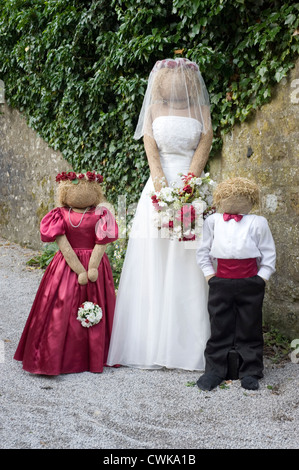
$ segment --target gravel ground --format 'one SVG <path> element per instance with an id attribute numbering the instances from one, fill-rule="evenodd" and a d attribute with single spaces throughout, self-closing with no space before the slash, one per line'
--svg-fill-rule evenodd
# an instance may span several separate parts
<path id="1" fill-rule="evenodd" d="M 102 374 L 84 373 L 54 377 L 36 376 L 23 371 L 20 363 L 12 359 L 43 272 L 37 269 L 29 268 L 25 262 L 36 253 L 0 238 L 0 275 L 1 297 L 0 354 L 0 449 L 208 449 L 299 449 L 298 431 L 299 419 L 298 365 L 290 362 L 274 366 L 269 360 L 265 360 L 265 375 L 258 391 L 245 391 L 237 380 L 209 392 L 200 391 L 194 384 L 198 377 L 198 373 L 176 370 L 164 370 L 152 371 L 123 368 L 106 368 Z"/>

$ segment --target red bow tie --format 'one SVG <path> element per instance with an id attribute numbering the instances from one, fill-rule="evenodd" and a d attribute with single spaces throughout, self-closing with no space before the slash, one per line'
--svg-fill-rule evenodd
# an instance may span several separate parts
<path id="1" fill-rule="evenodd" d="M 224 213 L 223 216 L 224 221 L 228 221 L 233 218 L 236 222 L 239 222 L 243 217 L 242 215 L 238 214 L 232 214 Z"/>

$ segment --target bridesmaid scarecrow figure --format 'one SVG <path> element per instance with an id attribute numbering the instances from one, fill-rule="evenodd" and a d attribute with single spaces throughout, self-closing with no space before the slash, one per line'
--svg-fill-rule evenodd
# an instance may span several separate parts
<path id="1" fill-rule="evenodd" d="M 115 305 L 115 292 L 111 267 L 105 251 L 107 244 L 117 240 L 118 230 L 114 217 L 105 206 L 105 199 L 101 188 L 102 176 L 93 172 L 82 173 L 64 172 L 56 176 L 58 187 L 58 207 L 50 211 L 42 220 L 40 225 L 41 241 L 46 242 L 57 242 L 59 250 L 44 273 L 17 349 L 14 358 L 23 363 L 23 369 L 34 374 L 54 375 L 87 371 L 102 373 L 107 358 Z"/>

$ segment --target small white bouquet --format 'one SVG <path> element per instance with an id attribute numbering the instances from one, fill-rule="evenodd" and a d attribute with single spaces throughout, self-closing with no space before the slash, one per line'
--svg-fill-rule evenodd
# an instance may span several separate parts
<path id="1" fill-rule="evenodd" d="M 98 305 L 92 302 L 88 301 L 85 301 L 80 307 L 78 311 L 78 313 L 77 320 L 81 321 L 81 325 L 84 327 L 90 327 L 94 325 L 99 323 L 101 320 L 103 315 L 102 310 Z"/>
<path id="2" fill-rule="evenodd" d="M 180 182 L 168 187 L 162 181 L 162 187 L 160 191 L 150 193 L 153 205 L 155 209 L 153 220 L 155 227 L 166 230 L 169 238 L 175 238 L 181 241 L 195 240 L 195 238 L 201 236 L 203 219 L 215 211 L 212 205 L 212 193 L 216 183 L 210 177 L 208 173 L 201 178 L 197 177 L 192 173 L 188 173 L 187 175 L 179 174 L 180 178 Z"/>

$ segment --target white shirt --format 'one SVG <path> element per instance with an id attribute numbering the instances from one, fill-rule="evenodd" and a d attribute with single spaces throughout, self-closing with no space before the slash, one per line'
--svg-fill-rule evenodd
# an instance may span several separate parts
<path id="1" fill-rule="evenodd" d="M 264 217 L 250 214 L 244 215 L 241 221 L 237 222 L 233 219 L 224 222 L 223 214 L 215 213 L 206 218 L 204 222 L 202 240 L 197 250 L 196 256 L 197 262 L 201 268 L 205 276 L 215 274 L 214 261 L 218 259 L 238 259 L 257 258 L 258 268 L 258 275 L 268 280 L 275 271 L 276 254 L 274 241 L 266 219 Z"/>

